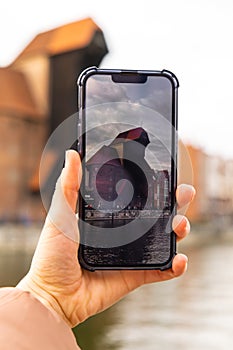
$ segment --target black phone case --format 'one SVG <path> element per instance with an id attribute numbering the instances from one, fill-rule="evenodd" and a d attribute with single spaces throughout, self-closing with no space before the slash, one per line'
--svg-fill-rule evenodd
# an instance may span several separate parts
<path id="1" fill-rule="evenodd" d="M 121 73 L 130 74 L 151 74 L 161 76 L 165 76 L 169 79 L 173 86 L 172 93 L 173 94 L 172 99 L 173 102 L 172 111 L 173 126 L 177 132 L 178 123 L 177 121 L 178 113 L 177 106 L 179 82 L 176 76 L 171 72 L 167 70 L 158 71 L 144 70 L 132 70 L 110 69 L 102 69 L 95 67 L 89 67 L 82 72 L 79 77 L 77 82 L 78 88 L 78 102 L 79 118 L 77 122 L 78 126 L 78 137 L 77 148 L 82 160 L 84 154 L 82 137 L 80 138 L 80 134 L 83 134 L 82 129 L 83 127 L 82 122 L 86 107 L 85 102 L 85 85 L 88 78 L 95 74 L 116 74 L 116 76 Z M 174 232 L 171 232 L 170 258 L 162 264 L 158 264 L 143 266 L 94 266 L 86 263 L 84 256 L 83 244 L 80 244 L 78 254 L 79 261 L 82 267 L 89 271 L 104 270 L 160 270 L 162 271 L 171 268 L 173 259 L 176 254 L 176 236 Z M 174 135 L 173 144 L 173 155 L 176 165 L 177 157 L 177 135 Z M 177 185 L 177 171 L 176 166 L 174 166 L 173 173 L 173 191 L 174 195 Z M 79 194 L 79 214 L 81 218 L 83 214 L 82 197 Z M 173 212 L 171 215 L 171 220 L 176 213 L 176 199 L 173 197 Z M 79 230 L 83 230 L 81 226 Z"/>

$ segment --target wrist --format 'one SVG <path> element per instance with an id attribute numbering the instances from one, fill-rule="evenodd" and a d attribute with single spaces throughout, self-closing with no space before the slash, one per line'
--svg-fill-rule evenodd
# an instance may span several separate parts
<path id="1" fill-rule="evenodd" d="M 52 312 L 57 314 L 60 318 L 66 322 L 71 329 L 72 325 L 65 315 L 58 301 L 53 296 L 40 286 L 31 278 L 29 274 L 28 273 L 15 287 L 24 291 L 28 292 L 41 302 L 44 306 Z"/>

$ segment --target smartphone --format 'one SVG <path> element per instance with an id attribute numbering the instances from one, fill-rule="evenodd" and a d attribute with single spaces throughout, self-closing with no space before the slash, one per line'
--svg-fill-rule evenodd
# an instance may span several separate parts
<path id="1" fill-rule="evenodd" d="M 82 161 L 83 176 L 79 196 L 79 220 L 80 238 L 79 259 L 82 266 L 91 271 L 100 270 L 133 269 L 157 269 L 164 270 L 170 268 L 176 251 L 176 239 L 172 227 L 172 220 L 176 212 L 175 192 L 177 184 L 177 171 L 176 167 L 177 153 L 177 99 L 178 81 L 175 75 L 169 71 L 99 69 L 95 67 L 91 67 L 82 72 L 78 80 L 78 97 L 79 105 L 78 128 L 78 148 Z"/>

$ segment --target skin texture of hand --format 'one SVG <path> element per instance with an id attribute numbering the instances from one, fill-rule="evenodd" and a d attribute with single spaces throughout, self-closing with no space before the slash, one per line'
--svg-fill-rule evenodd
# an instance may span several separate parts
<path id="1" fill-rule="evenodd" d="M 79 264 L 77 257 L 78 243 L 65 236 L 47 217 L 45 224 L 32 261 L 31 267 L 28 273 L 20 282 L 17 287 L 30 292 L 44 304 L 49 308 L 54 310 L 68 323 L 70 327 L 73 327 L 91 316 L 109 307 L 130 292 L 143 284 L 168 280 L 181 275 L 186 271 L 187 265 L 187 257 L 182 254 L 178 254 L 174 257 L 171 269 L 165 271 L 153 270 L 132 271 L 128 270 L 116 271 L 100 271 L 90 272 L 82 269 Z M 77 203 L 79 186 L 81 178 L 81 165 L 79 156 L 77 152 L 71 150 L 66 153 L 66 163 L 61 175 L 61 188 L 66 199 L 74 213 Z M 173 221 L 173 228 L 176 233 L 178 241 L 183 238 L 189 233 L 190 227 L 189 223 L 186 217 L 178 214 Z M 187 205 L 193 198 L 195 194 L 194 187 L 187 185 L 180 185 L 177 190 L 177 202 L 180 207 Z"/>

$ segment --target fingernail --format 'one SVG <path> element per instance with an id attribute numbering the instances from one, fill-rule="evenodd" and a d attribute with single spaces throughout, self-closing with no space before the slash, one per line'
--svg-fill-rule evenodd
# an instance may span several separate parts
<path id="1" fill-rule="evenodd" d="M 188 258 L 185 254 L 179 253 L 180 257 L 181 255 L 182 257 L 186 262 L 187 265 L 188 261 Z"/>
<path id="2" fill-rule="evenodd" d="M 70 160 L 70 156 L 71 150 L 66 150 L 65 155 L 65 166 L 67 166 Z"/>
<path id="3" fill-rule="evenodd" d="M 183 220 L 184 220 L 185 216 L 180 214 L 176 214 L 175 218 L 174 216 L 174 220 L 178 226 L 179 225 L 180 225 Z"/>
<path id="4" fill-rule="evenodd" d="M 181 229 L 181 231 L 186 233 L 190 230 L 190 226 L 188 221 L 187 220 L 185 216 L 178 214 L 175 216 L 174 225 L 174 229 L 175 231 L 178 227 L 180 232 Z"/>
<path id="5" fill-rule="evenodd" d="M 192 201 L 194 199 L 196 192 L 195 188 L 191 185 L 187 184 L 182 184 L 180 188 L 178 189 L 182 192 L 180 193 L 185 192 L 189 191 L 187 192 L 191 193 L 191 196 L 190 201 Z"/>
<path id="6" fill-rule="evenodd" d="M 188 227 L 188 224 L 186 219 L 184 218 L 186 217 L 183 217 L 180 223 L 180 227 L 182 230 L 186 232 Z"/>
<path id="7" fill-rule="evenodd" d="M 180 230 L 181 229 L 184 231 L 186 231 L 187 227 L 187 221 L 185 217 L 184 216 L 182 217 L 181 215 L 179 226 L 180 226 Z"/>

